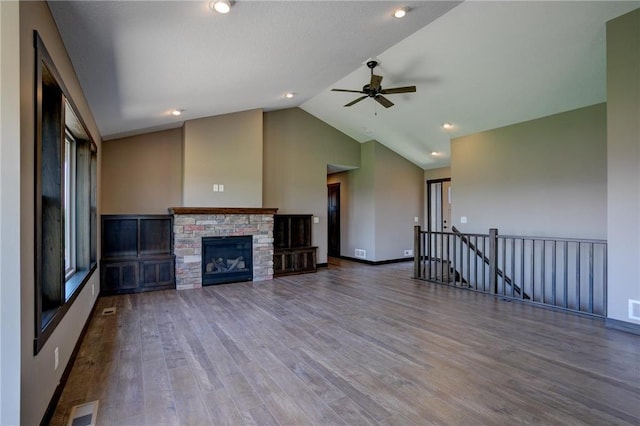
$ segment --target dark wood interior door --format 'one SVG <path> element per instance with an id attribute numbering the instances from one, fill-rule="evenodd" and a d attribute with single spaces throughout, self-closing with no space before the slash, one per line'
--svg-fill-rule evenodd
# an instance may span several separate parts
<path id="1" fill-rule="evenodd" d="M 340 256 L 340 183 L 328 184 L 328 256 Z"/>

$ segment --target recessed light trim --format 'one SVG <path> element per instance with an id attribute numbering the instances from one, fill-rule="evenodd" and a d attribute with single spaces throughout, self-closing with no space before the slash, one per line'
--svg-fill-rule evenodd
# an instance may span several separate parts
<path id="1" fill-rule="evenodd" d="M 436 156 L 440 155 L 440 153 L 436 151 L 432 151 L 431 154 L 432 156 Z"/>
<path id="2" fill-rule="evenodd" d="M 172 109 L 170 112 L 170 114 L 174 116 L 178 116 L 182 115 L 183 110 L 177 109 Z"/>
<path id="3" fill-rule="evenodd" d="M 290 99 L 294 97 L 295 95 L 296 94 L 292 92 L 288 92 L 285 94 L 285 98 Z"/>
<path id="4" fill-rule="evenodd" d="M 447 130 L 452 129 L 453 127 L 452 123 L 446 122 L 442 124 L 442 128 L 446 129 Z"/>
<path id="5" fill-rule="evenodd" d="M 231 2 L 228 0 L 212 0 L 209 4 L 210 9 L 222 14 L 225 14 L 230 12 L 231 6 Z"/>
<path id="6" fill-rule="evenodd" d="M 399 19 L 405 17 L 408 11 L 408 9 L 407 7 L 403 7 L 395 10 L 393 15 L 394 17 Z"/>

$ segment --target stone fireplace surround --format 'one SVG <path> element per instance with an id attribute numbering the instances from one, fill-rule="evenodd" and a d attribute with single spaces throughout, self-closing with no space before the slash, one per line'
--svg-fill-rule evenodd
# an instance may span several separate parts
<path id="1" fill-rule="evenodd" d="M 274 216 L 277 212 L 277 208 L 218 208 L 196 207 L 171 207 L 168 212 L 174 216 L 173 230 L 175 262 L 176 290 L 202 288 L 202 263 L 201 254 L 203 237 L 226 236 L 246 236 L 251 235 L 253 239 L 253 281 L 261 281 L 271 279 L 273 275 L 273 230 Z"/>

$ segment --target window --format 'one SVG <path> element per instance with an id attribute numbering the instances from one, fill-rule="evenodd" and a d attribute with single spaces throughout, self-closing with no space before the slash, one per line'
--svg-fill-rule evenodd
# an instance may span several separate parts
<path id="1" fill-rule="evenodd" d="M 76 142 L 68 129 L 65 136 L 64 179 L 64 213 L 65 237 L 64 241 L 65 253 L 65 282 L 76 273 L 76 214 L 75 210 L 76 200 Z"/>
<path id="2" fill-rule="evenodd" d="M 37 354 L 74 301 L 80 291 L 96 269 L 96 238 L 97 150 L 64 85 L 40 38 L 36 32 L 36 121 L 35 232 L 36 236 L 35 293 L 36 316 L 35 323 L 34 352 Z"/>

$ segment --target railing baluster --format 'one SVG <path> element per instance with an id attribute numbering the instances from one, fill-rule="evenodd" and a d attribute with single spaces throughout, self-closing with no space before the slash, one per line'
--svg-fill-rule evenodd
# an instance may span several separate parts
<path id="1" fill-rule="evenodd" d="M 521 252 L 521 269 L 520 267 L 521 273 L 521 299 L 524 299 L 525 287 L 526 289 L 525 282 L 525 239 L 523 238 L 521 242 L 522 243 Z"/>
<path id="2" fill-rule="evenodd" d="M 545 295 L 546 291 L 546 270 L 545 266 L 546 262 L 546 241 L 544 238 L 542 241 L 542 251 L 541 274 L 541 293 L 542 303 L 546 303 L 546 299 Z"/>
<path id="3" fill-rule="evenodd" d="M 553 240 L 552 253 L 552 283 L 551 281 L 552 287 L 552 303 L 555 307 L 556 305 L 556 258 L 557 240 L 555 240 L 554 242 Z"/>
<path id="4" fill-rule="evenodd" d="M 564 245 L 564 284 L 563 288 L 564 292 L 564 307 L 568 309 L 568 285 L 569 287 L 568 278 L 568 248 L 569 242 L 565 240 Z"/>
<path id="5" fill-rule="evenodd" d="M 511 297 L 514 297 L 515 285 L 515 281 L 513 281 L 515 278 L 515 253 L 516 255 L 515 246 L 515 238 L 510 238 L 511 244 L 511 274 L 512 278 L 511 287 Z M 521 294 L 523 292 L 522 288 L 521 290 Z"/>
<path id="6" fill-rule="evenodd" d="M 581 246 L 578 241 L 576 251 L 577 252 L 576 259 L 576 303 L 577 301 L 576 308 L 577 311 L 581 311 L 581 284 L 580 280 L 581 262 Z"/>
<path id="7" fill-rule="evenodd" d="M 593 303 L 594 293 L 593 270 L 593 243 L 590 243 L 589 246 L 589 296 L 588 305 L 589 313 L 593 313 Z"/>

